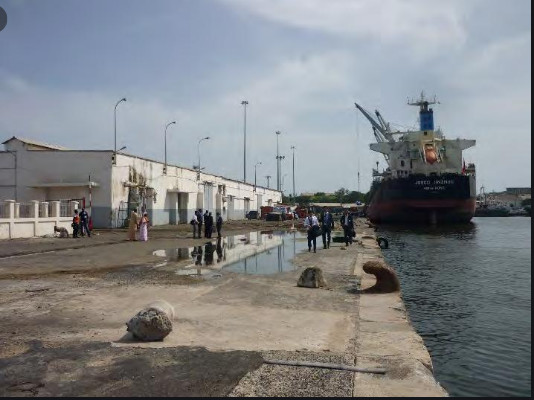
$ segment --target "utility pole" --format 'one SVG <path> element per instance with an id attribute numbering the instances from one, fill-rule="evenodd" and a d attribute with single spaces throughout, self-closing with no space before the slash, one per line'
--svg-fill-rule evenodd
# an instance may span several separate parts
<path id="1" fill-rule="evenodd" d="M 291 146 L 291 150 L 293 151 L 292 164 L 292 169 L 293 187 L 293 198 L 294 200 L 296 196 L 295 185 L 295 151 L 296 147 L 295 146 Z"/>
<path id="2" fill-rule="evenodd" d="M 267 180 L 267 188 L 270 188 L 270 180 L 271 176 L 270 175 L 266 175 L 268 176 L 265 176 Z"/>
<path id="3" fill-rule="evenodd" d="M 246 111 L 248 103 L 249 102 L 245 100 L 241 102 L 244 108 L 244 156 L 244 175 L 243 182 L 246 182 Z"/>

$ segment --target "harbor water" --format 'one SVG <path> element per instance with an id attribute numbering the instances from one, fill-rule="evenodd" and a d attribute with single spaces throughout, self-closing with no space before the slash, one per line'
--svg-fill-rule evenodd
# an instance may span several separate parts
<path id="1" fill-rule="evenodd" d="M 474 218 L 471 224 L 460 226 L 438 227 L 380 227 L 377 234 L 389 239 L 389 249 L 383 251 L 384 257 L 397 271 L 401 284 L 403 298 L 411 320 L 431 354 L 436 378 L 452 396 L 531 396 L 531 217 L 510 217 L 506 218 Z"/>

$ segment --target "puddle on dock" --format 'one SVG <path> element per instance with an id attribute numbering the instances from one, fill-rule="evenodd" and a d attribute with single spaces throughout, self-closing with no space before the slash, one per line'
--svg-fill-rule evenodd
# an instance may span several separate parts
<path id="1" fill-rule="evenodd" d="M 296 269 L 291 261 L 298 253 L 307 248 L 306 236 L 300 232 L 274 231 L 259 231 L 244 234 L 212 239 L 207 239 L 199 246 L 184 248 L 161 249 L 152 253 L 157 256 L 165 257 L 166 263 L 181 262 L 190 259 L 191 263 L 179 268 L 175 273 L 181 275 L 220 277 L 219 271 L 230 271 L 238 273 L 263 275 L 279 273 Z"/>

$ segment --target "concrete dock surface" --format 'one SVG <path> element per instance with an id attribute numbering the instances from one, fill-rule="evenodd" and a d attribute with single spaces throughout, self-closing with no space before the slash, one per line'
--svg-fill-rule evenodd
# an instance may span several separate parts
<path id="1" fill-rule="evenodd" d="M 329 249 L 323 249 L 319 237 L 317 253 L 305 251 L 295 256 L 293 270 L 271 275 L 246 275 L 225 271 L 210 277 L 181 276 L 175 273 L 180 263 L 161 266 L 161 258 L 152 253 L 158 249 L 188 247 L 208 239 L 192 239 L 187 226 L 152 229 L 147 243 L 124 242 L 125 232 L 110 231 L 82 239 L 36 239 L 0 244 L 0 396 L 325 396 L 362 397 L 447 396 L 446 391 L 433 379 L 431 359 L 422 341 L 410 324 L 399 293 L 375 294 L 361 292 L 374 284 L 376 278 L 363 272 L 362 267 L 367 260 L 381 259 L 381 251 L 372 237 L 373 231 L 359 219 L 357 242 L 349 246 L 334 242 Z M 162 299 L 173 305 L 176 313 L 172 332 L 162 342 L 135 342 L 126 331 L 125 323 L 149 302 Z M 328 286 L 316 289 L 297 287 L 297 279 L 305 267 L 321 267 Z M 260 222 L 227 224 L 225 234 L 232 235 L 265 228 L 274 229 L 288 228 L 291 223 L 269 225 Z M 383 369 L 385 373 L 360 372 L 320 367 L 282 365 L 289 361 L 329 363 L 366 370 Z"/>

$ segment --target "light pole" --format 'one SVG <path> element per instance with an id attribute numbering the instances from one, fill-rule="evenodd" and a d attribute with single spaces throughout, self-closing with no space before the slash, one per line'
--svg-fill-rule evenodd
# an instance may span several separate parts
<path id="1" fill-rule="evenodd" d="M 266 175 L 268 176 L 265 176 L 267 180 L 267 188 L 270 188 L 270 180 L 271 176 L 270 175 Z"/>
<path id="2" fill-rule="evenodd" d="M 244 109 L 244 175 L 243 182 L 246 182 L 246 112 L 248 103 L 249 102 L 245 100 L 240 103 L 243 105 Z"/>
<path id="3" fill-rule="evenodd" d="M 117 107 L 121 102 L 126 101 L 126 98 L 121 98 L 116 104 L 114 108 L 114 151 L 116 154 L 117 150 L 117 140 L 116 129 L 117 131 L 116 113 Z"/>
<path id="4" fill-rule="evenodd" d="M 293 198 L 294 200 L 296 196 L 295 185 L 295 151 L 296 147 L 295 146 L 291 146 L 291 150 L 293 151 L 292 158 L 292 167 L 293 193 Z"/>
<path id="5" fill-rule="evenodd" d="M 198 170 L 197 179 L 200 179 L 201 166 L 200 163 L 200 143 L 205 140 L 209 140 L 211 138 L 208 136 L 203 138 L 198 141 Z"/>
<path id="6" fill-rule="evenodd" d="M 281 189 L 281 184 L 280 180 L 281 176 L 281 160 L 285 158 L 285 156 L 280 156 L 279 153 L 279 140 L 278 138 L 281 133 L 280 131 L 276 131 L 277 143 L 277 157 L 276 155 L 277 163 L 277 190 L 280 191 Z"/>
<path id="7" fill-rule="evenodd" d="M 164 157 L 165 161 L 164 162 L 164 166 L 163 173 L 166 174 L 167 172 L 167 128 L 172 124 L 176 124 L 176 121 L 173 121 L 166 124 L 165 129 L 164 138 L 165 144 L 164 149 L 165 147 L 165 153 Z"/>
<path id="8" fill-rule="evenodd" d="M 257 166 L 262 164 L 262 162 L 259 162 L 255 164 L 254 169 L 254 188 L 256 191 L 257 181 Z"/>

